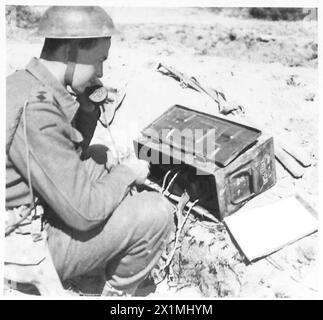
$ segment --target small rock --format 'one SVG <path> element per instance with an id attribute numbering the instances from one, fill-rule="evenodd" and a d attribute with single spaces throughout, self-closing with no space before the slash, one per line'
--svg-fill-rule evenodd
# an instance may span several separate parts
<path id="1" fill-rule="evenodd" d="M 289 77 L 290 78 L 286 80 L 286 84 L 290 86 L 298 86 L 302 83 L 295 81 L 295 80 L 297 76 L 298 75 L 292 75 Z"/>
<path id="2" fill-rule="evenodd" d="M 230 31 L 229 36 L 230 41 L 233 41 L 237 39 L 237 35 L 235 33 L 231 32 Z"/>
<path id="3" fill-rule="evenodd" d="M 316 95 L 314 94 L 316 93 L 311 92 L 305 95 L 305 100 L 308 101 L 314 101 Z"/>

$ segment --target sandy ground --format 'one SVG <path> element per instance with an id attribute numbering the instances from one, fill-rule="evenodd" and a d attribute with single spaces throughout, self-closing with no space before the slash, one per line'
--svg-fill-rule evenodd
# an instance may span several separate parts
<path id="1" fill-rule="evenodd" d="M 306 169 L 302 179 L 294 179 L 277 163 L 277 184 L 269 191 L 249 202 L 243 210 L 261 206 L 296 193 L 300 194 L 313 208 L 317 209 L 318 195 L 318 116 L 317 25 L 315 21 L 288 22 L 272 22 L 226 17 L 198 8 L 159 9 L 114 8 L 109 9 L 122 33 L 113 40 L 108 62 L 105 67 L 103 81 L 108 86 L 120 90 L 127 84 L 127 95 L 113 122 L 112 129 L 121 149 L 129 147 L 142 128 L 173 104 L 178 103 L 217 115 L 216 106 L 211 100 L 189 89 L 182 89 L 176 81 L 154 71 L 159 61 L 171 65 L 215 89 L 223 91 L 227 98 L 244 106 L 246 113 L 243 119 L 259 124 L 259 128 L 282 140 L 302 148 L 312 158 L 312 166 Z M 159 297 L 174 295 L 174 297 L 196 297 L 303 298 L 314 297 L 317 293 L 317 233 L 305 238 L 275 253 L 268 259 L 263 259 L 253 264 L 247 264 L 222 224 L 198 224 L 191 221 L 185 227 L 180 249 L 175 256 L 166 280 L 158 286 L 155 294 Z M 32 31 L 7 29 L 7 74 L 24 67 L 32 56 L 38 56 L 42 43 L 34 36 Z M 97 135 L 104 140 L 104 132 Z"/>

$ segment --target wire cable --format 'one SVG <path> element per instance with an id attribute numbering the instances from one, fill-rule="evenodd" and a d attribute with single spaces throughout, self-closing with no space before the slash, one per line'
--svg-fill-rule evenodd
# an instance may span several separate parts
<path id="1" fill-rule="evenodd" d="M 179 228 L 177 229 L 175 237 L 175 243 L 172 251 L 164 266 L 163 265 L 162 270 L 165 270 L 170 264 L 172 260 L 177 249 L 179 238 L 185 224 L 194 206 L 198 203 L 199 199 L 197 199 L 191 204 Z"/>
<path id="2" fill-rule="evenodd" d="M 23 120 L 23 127 L 25 143 L 26 158 L 27 172 L 27 177 L 31 202 L 30 206 L 18 221 L 13 224 L 6 227 L 5 232 L 5 236 L 7 236 L 11 234 L 14 230 L 18 228 L 21 223 L 28 218 L 28 217 L 32 212 L 32 211 L 35 207 L 35 201 L 31 180 L 30 159 L 30 153 L 27 136 L 27 128 L 26 109 L 29 101 L 25 101 L 23 108 L 23 112 L 22 116 Z M 36 211 L 35 209 L 35 213 L 36 215 Z"/>
<path id="3" fill-rule="evenodd" d="M 169 192 L 169 188 L 170 188 L 177 177 L 179 173 L 180 172 L 176 172 L 168 184 L 166 188 L 162 193 L 163 195 L 167 193 L 165 192 Z"/>
<path id="4" fill-rule="evenodd" d="M 173 170 L 171 169 L 169 170 L 168 170 L 163 179 L 162 188 L 162 190 L 165 190 L 165 186 L 167 179 L 167 178 L 171 172 Z"/>

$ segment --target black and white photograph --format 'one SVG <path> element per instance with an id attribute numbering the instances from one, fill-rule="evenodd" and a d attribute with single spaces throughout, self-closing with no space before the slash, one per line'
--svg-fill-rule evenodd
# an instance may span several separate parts
<path id="1" fill-rule="evenodd" d="M 319 115 L 318 25 L 320 9 L 315 1 L 295 6 L 259 1 L 259 5 L 241 4 L 226 6 L 210 2 L 202 6 L 196 1 L 171 5 L 117 5 L 115 1 L 34 4 L 26 2 L 22 4 L 5 3 L 5 73 L 2 77 L 6 90 L 3 116 L 6 120 L 4 221 L 3 297 L 17 299 L 100 297 L 106 299 L 249 299 L 319 299 Z"/>

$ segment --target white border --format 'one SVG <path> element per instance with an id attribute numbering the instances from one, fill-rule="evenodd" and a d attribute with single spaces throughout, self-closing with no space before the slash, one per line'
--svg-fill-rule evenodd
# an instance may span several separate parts
<path id="1" fill-rule="evenodd" d="M 127 6 L 132 7 L 204 7 L 278 7 L 315 7 L 319 8 L 319 57 L 321 49 L 323 24 L 322 21 L 322 3 L 318 0 L 273 0 L 269 1 L 259 0 L 229 0 L 225 1 L 215 0 L 212 1 L 208 0 L 177 0 L 176 2 L 173 0 L 114 0 L 103 1 L 93 0 L 83 0 L 73 1 L 69 0 L 61 1 L 54 0 L 48 1 L 22 1 L 17 0 L 13 1 L 7 1 L 1 2 L 0 9 L 1 7 L 0 46 L 2 57 L 6 57 L 5 10 L 5 5 L 37 5 L 41 6 L 52 5 L 98 5 L 106 7 L 123 7 Z M 0 99 L 2 114 L 0 118 L 1 123 L 0 127 L 1 132 L 0 139 L 1 146 L 3 151 L 0 157 L 0 177 L 5 181 L 5 114 L 5 91 L 6 59 L 1 58 L 1 67 L 0 67 L 2 78 L 0 85 L 1 94 Z M 5 300 L 19 299 L 24 299 L 33 300 L 33 297 L 13 297 L 3 296 L 3 247 L 4 241 L 1 241 L 0 254 L 0 297 Z M 322 115 L 319 111 L 319 177 L 321 177 L 323 172 L 321 169 L 323 155 L 322 146 Z M 5 204 L 5 185 L 2 181 L 0 188 L 0 202 L 2 210 L 0 217 L 0 224 L 1 230 L 5 230 L 3 221 Z M 106 298 L 102 297 L 93 298 L 85 297 L 63 297 L 36 297 L 40 300 L 49 299 L 79 300 L 86 299 L 97 299 L 120 300 L 109 297 Z M 318 105 L 320 108 L 322 100 L 321 96 L 322 86 L 322 65 L 319 61 L 319 77 L 318 96 L 319 100 Z M 320 298 L 323 298 L 323 271 L 320 271 L 320 288 L 319 290 Z M 320 200 L 323 179 L 319 179 L 319 214 L 322 210 L 322 203 Z M 320 250 L 319 260 L 319 270 L 323 270 L 323 264 L 322 250 Z M 322 248 L 322 240 L 320 236 L 320 249 Z M 320 219 L 320 230 L 322 226 L 322 219 Z M 133 300 L 140 300 L 143 298 L 133 298 Z M 207 301 L 211 299 L 203 299 Z"/>

